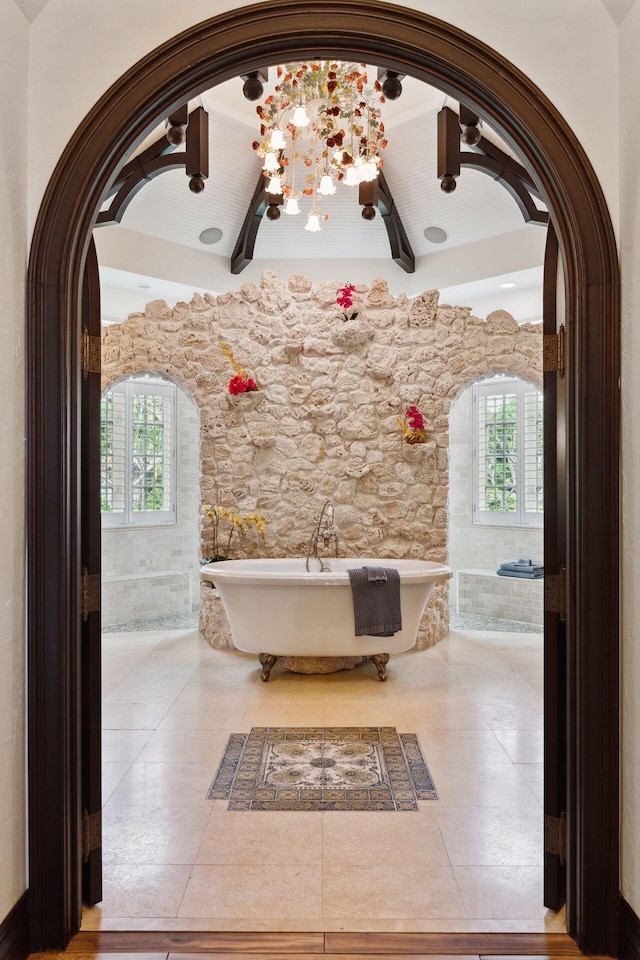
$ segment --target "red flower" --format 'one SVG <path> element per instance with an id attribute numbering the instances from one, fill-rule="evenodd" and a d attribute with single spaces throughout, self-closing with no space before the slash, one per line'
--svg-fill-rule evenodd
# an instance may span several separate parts
<path id="1" fill-rule="evenodd" d="M 258 390 L 257 384 L 253 379 L 242 374 L 237 374 L 229 380 L 228 390 L 230 394 L 235 396 L 247 392 L 253 392 Z"/>
<path id="2" fill-rule="evenodd" d="M 411 405 L 405 412 L 405 417 L 412 430 L 424 430 L 424 422 L 423 415 L 415 405 Z"/>

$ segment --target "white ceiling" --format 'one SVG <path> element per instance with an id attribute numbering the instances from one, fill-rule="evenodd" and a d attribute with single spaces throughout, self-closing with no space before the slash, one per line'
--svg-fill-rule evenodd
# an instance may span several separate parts
<path id="1" fill-rule="evenodd" d="M 467 305 L 493 303 L 487 282 L 499 291 L 498 277 L 540 267 L 543 227 L 525 224 L 511 196 L 491 178 L 472 170 L 463 170 L 456 192 L 444 195 L 436 175 L 436 116 L 446 99 L 440 91 L 407 77 L 400 100 L 385 103 L 383 116 L 389 143 L 384 155 L 384 172 L 416 258 L 417 273 L 409 276 L 390 260 L 389 244 L 382 217 L 363 221 L 356 189 L 340 184 L 334 196 L 322 199 L 322 211 L 330 216 L 317 235 L 304 231 L 306 198 L 301 203 L 303 214 L 274 221 L 262 218 L 252 266 L 237 278 L 230 275 L 228 263 L 261 172 L 261 162 L 250 146 L 259 134 L 255 105 L 242 97 L 242 82 L 236 78 L 204 94 L 200 101 L 209 114 L 210 175 L 203 194 L 192 194 L 183 171 L 167 172 L 143 187 L 126 211 L 121 227 L 96 230 L 100 262 L 111 271 L 103 276 L 105 314 L 117 317 L 126 306 L 126 288 L 138 302 L 140 276 L 150 278 L 155 297 L 162 281 L 184 282 L 183 298 L 188 289 L 230 289 L 267 266 L 285 275 L 304 271 L 317 280 L 323 267 L 342 282 L 364 279 L 363 263 L 390 282 L 390 288 L 416 294 L 427 287 L 420 282 L 452 291 Z M 519 320 L 539 317 L 538 296 L 528 272 L 517 282 L 533 292 L 520 298 Z M 199 239 L 200 232 L 213 226 L 222 230 L 223 238 L 217 245 L 203 245 Z M 495 254 L 489 267 L 477 268 L 478 252 L 483 243 L 492 243 Z M 445 243 L 435 245 L 424 238 L 424 229 L 436 225 L 449 235 Z M 126 235 L 129 254 L 123 277 L 119 282 L 112 271 L 123 269 L 122 257 L 114 252 Z M 151 267 L 144 247 L 163 242 L 164 252 Z M 178 264 L 188 260 L 210 263 L 212 270 L 179 269 Z M 162 124 L 138 150 L 164 133 Z M 485 126 L 483 134 L 508 149 Z M 511 254 L 514 247 L 524 251 L 516 263 Z M 296 172 L 297 184 L 303 186 L 304 170 Z M 499 305 L 504 305 L 504 292 L 498 293 Z M 199 286 L 188 287 L 197 278 Z"/>

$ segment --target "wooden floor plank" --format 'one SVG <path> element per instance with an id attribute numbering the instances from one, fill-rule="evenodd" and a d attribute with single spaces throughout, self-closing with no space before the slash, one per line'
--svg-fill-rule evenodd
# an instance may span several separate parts
<path id="1" fill-rule="evenodd" d="M 215 960 L 277 960 L 279 955 L 275 953 L 258 953 L 245 954 L 231 953 L 223 954 L 215 953 Z M 189 954 L 170 953 L 167 960 L 210 960 L 212 953 L 202 954 Z M 449 956 L 442 957 L 402 954 L 402 960 L 449 960 Z M 318 960 L 318 954 L 286 954 L 286 960 Z M 354 960 L 354 954 L 331 954 L 331 960 Z M 398 954 L 376 955 L 376 960 L 395 960 Z M 480 960 L 479 955 L 456 956 L 456 960 Z"/>
<path id="2" fill-rule="evenodd" d="M 121 952 L 133 953 L 148 952 L 184 953 L 247 954 L 265 953 L 294 954 L 320 954 L 324 952 L 324 933 L 263 932 L 152 931 L 82 931 L 73 938 L 68 947 L 68 953 L 79 954 L 106 952 L 114 953 Z"/>
<path id="3" fill-rule="evenodd" d="M 456 933 L 386 933 L 326 932 L 325 937 L 325 953 L 330 954 L 356 954 L 433 956 L 437 955 L 520 956 L 580 957 L 580 952 L 574 941 L 567 934 Z"/>

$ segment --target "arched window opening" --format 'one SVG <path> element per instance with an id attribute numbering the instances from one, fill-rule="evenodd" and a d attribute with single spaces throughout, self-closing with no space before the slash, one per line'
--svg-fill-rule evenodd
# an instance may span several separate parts
<path id="1" fill-rule="evenodd" d="M 472 487 L 473 523 L 543 526 L 543 400 L 541 391 L 527 381 L 499 376 L 474 384 L 472 391 L 473 416 Z"/>
<path id="2" fill-rule="evenodd" d="M 128 526 L 148 524 L 172 524 L 176 522 L 177 482 L 177 409 L 176 386 L 172 383 L 147 375 L 125 379 L 108 388 L 103 394 L 101 404 L 101 512 L 103 526 Z"/>

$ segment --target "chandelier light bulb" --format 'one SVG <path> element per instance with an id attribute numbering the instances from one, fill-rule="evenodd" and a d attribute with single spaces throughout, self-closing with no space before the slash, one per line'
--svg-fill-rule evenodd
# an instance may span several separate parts
<path id="1" fill-rule="evenodd" d="M 298 106 L 295 110 L 291 121 L 296 128 L 303 128 L 309 125 L 310 121 L 304 106 Z"/>
<path id="2" fill-rule="evenodd" d="M 345 184 L 348 186 L 357 186 L 360 182 L 360 173 L 359 169 L 352 165 L 348 168 L 345 179 Z"/>
<path id="3" fill-rule="evenodd" d="M 328 174 L 324 174 L 321 178 L 318 191 L 321 195 L 327 196 L 335 194 L 336 188 L 332 177 Z"/>
<path id="4" fill-rule="evenodd" d="M 263 169 L 267 171 L 272 173 L 279 169 L 280 164 L 276 155 L 274 152 L 268 152 L 265 156 L 264 160 Z"/>
<path id="5" fill-rule="evenodd" d="M 317 209 L 325 197 L 341 193 L 340 182 L 351 187 L 374 182 L 380 173 L 382 151 L 387 147 L 381 109 L 384 99 L 379 81 L 370 86 L 364 64 L 319 59 L 319 61 L 281 64 L 278 68 L 278 83 L 274 90 L 256 109 L 260 122 L 259 132 L 251 145 L 260 159 L 265 180 L 263 194 L 267 199 L 272 220 L 276 209 L 291 216 L 302 213 L 301 221 L 309 232 L 318 232 L 328 218 Z M 304 174 L 304 189 L 296 190 L 296 171 Z M 365 212 L 367 217 L 376 212 L 370 202 Z M 303 194 L 311 200 L 310 207 L 301 202 Z"/>
<path id="6" fill-rule="evenodd" d="M 368 158 L 359 169 L 360 181 L 367 182 L 375 180 L 379 173 L 379 169 L 373 158 Z"/>
<path id="7" fill-rule="evenodd" d="M 319 232 L 321 228 L 318 215 L 314 213 L 311 213 L 308 218 L 307 222 L 305 226 L 305 230 L 312 232 Z"/>
<path id="8" fill-rule="evenodd" d="M 280 150 L 285 148 L 286 144 L 284 136 L 282 132 L 279 128 L 275 128 L 272 132 L 269 142 L 269 147 L 274 151 Z"/>

